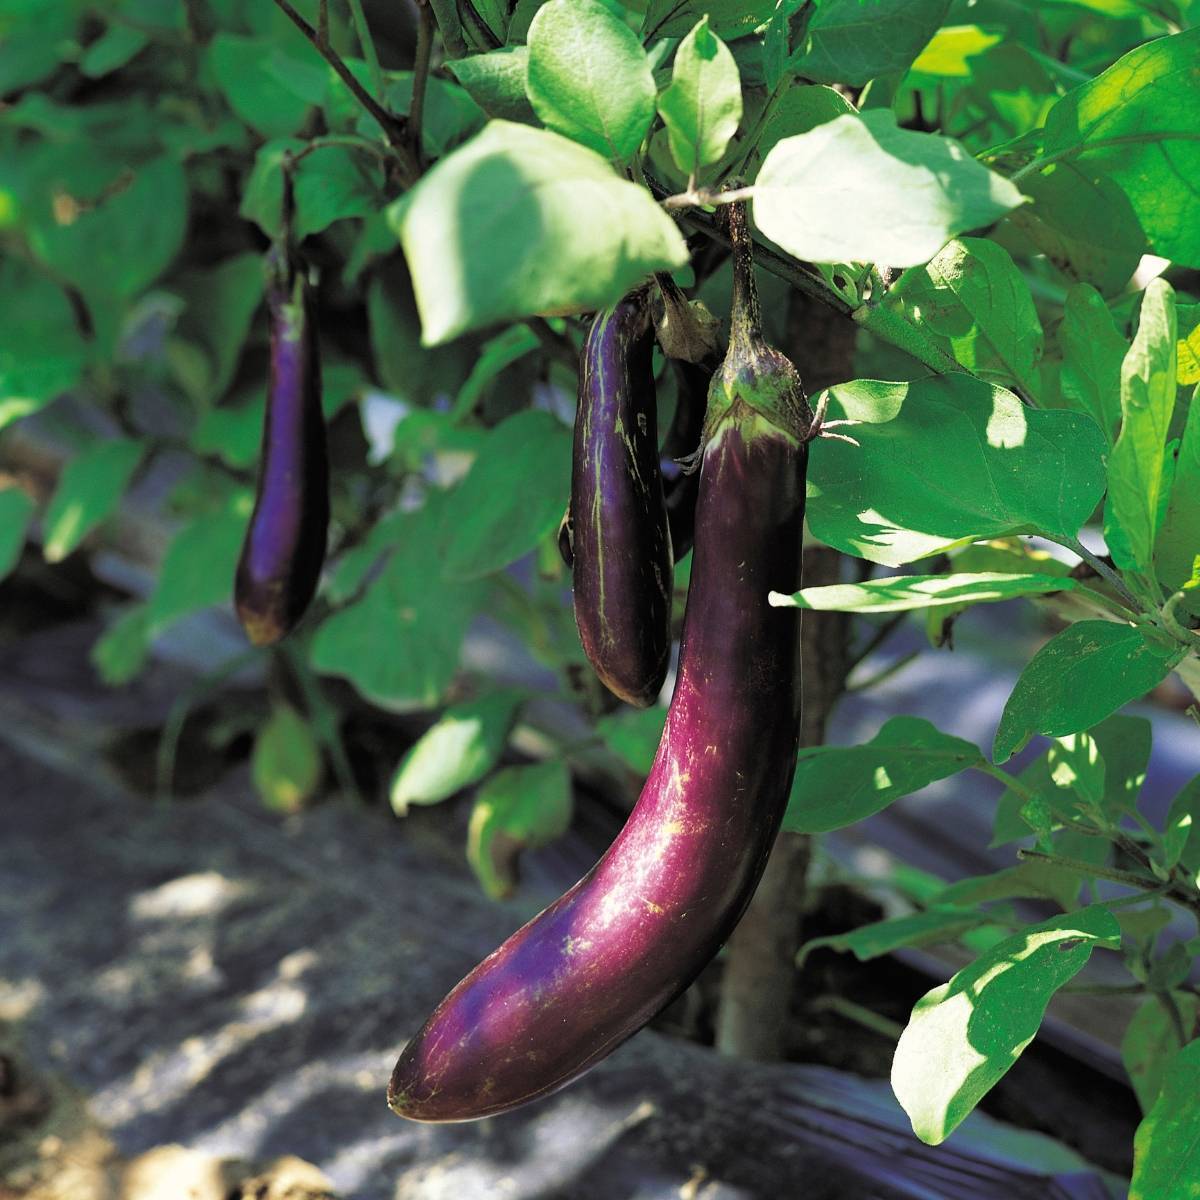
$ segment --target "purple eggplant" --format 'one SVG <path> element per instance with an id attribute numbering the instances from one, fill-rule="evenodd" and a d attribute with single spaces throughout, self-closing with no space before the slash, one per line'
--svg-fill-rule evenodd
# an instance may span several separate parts
<path id="1" fill-rule="evenodd" d="M 270 332 L 271 360 L 256 500 L 237 568 L 235 580 L 235 608 L 250 642 L 263 646 L 280 640 L 298 623 L 316 591 L 325 555 L 329 515 L 329 471 L 325 427 L 321 404 L 321 380 L 315 314 L 304 274 L 281 243 L 269 254 L 267 298 Z"/>
<path id="2" fill-rule="evenodd" d="M 388 1103 L 401 1116 L 422 1121 L 462 1121 L 499 1113 L 559 1090 L 635 1033 L 692 981 L 731 933 L 757 885 L 782 819 L 794 771 L 799 725 L 798 623 L 793 612 L 769 606 L 768 593 L 798 589 L 807 450 L 814 428 L 795 368 L 761 341 L 744 213 L 730 213 L 737 250 L 732 337 L 728 355 L 712 383 L 701 464 L 693 565 L 683 627 L 677 682 L 655 762 L 630 820 L 592 871 L 482 962 L 447 996 L 405 1048 L 390 1080 Z"/>
<path id="3" fill-rule="evenodd" d="M 574 611 L 583 648 L 601 681 L 620 699 L 642 708 L 653 703 L 662 688 L 669 662 L 673 561 L 657 449 L 657 418 L 652 363 L 654 337 L 646 289 L 641 289 L 595 317 L 583 350 L 575 427 L 570 514 L 570 545 L 573 556 Z"/>

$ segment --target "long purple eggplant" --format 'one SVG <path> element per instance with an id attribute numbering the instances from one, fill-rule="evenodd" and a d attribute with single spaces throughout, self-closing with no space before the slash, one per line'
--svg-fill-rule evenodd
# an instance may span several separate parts
<path id="1" fill-rule="evenodd" d="M 684 620 L 678 678 L 655 762 L 628 823 L 593 870 L 480 964 L 447 996 L 401 1054 L 389 1084 L 388 1103 L 401 1116 L 422 1121 L 462 1121 L 503 1112 L 562 1088 L 635 1033 L 692 981 L 731 933 L 757 885 L 783 816 L 795 766 L 799 719 L 798 624 L 793 613 L 768 606 L 769 591 L 794 592 L 798 588 L 808 440 L 816 431 L 794 366 L 762 343 L 745 217 L 740 208 L 729 215 L 737 250 L 730 350 L 710 392 L 700 479 L 693 566 Z"/>
<path id="2" fill-rule="evenodd" d="M 646 289 L 641 289 L 595 317 L 586 341 L 580 373 L 574 444 L 570 512 L 575 616 L 583 648 L 601 681 L 618 697 L 641 708 L 653 703 L 662 688 L 669 662 L 673 562 L 657 449 L 657 418 L 652 362 L 654 337 Z"/>
<path id="3" fill-rule="evenodd" d="M 321 404 L 321 381 L 318 340 L 312 303 L 304 274 L 282 243 L 269 254 L 267 298 L 270 330 L 271 360 L 256 501 L 237 568 L 235 580 L 235 608 L 250 642 L 269 645 L 285 636 L 300 620 L 316 590 L 325 554 L 329 514 L 329 473 L 325 427 Z"/>

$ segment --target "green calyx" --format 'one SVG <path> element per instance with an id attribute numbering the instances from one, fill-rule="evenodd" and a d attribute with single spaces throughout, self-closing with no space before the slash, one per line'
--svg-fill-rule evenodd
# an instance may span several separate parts
<path id="1" fill-rule="evenodd" d="M 784 354 L 768 345 L 762 335 L 760 306 L 753 271 L 752 247 L 744 201 L 726 206 L 727 226 L 733 250 L 734 282 L 728 352 L 714 375 L 708 396 L 704 435 L 706 441 L 714 435 L 722 422 L 750 411 L 798 442 L 807 440 L 813 418 L 798 370 Z"/>

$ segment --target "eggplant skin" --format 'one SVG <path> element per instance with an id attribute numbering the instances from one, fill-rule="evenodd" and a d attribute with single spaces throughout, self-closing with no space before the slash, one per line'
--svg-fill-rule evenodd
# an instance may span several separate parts
<path id="1" fill-rule="evenodd" d="M 661 471 L 674 561 L 679 562 L 690 550 L 693 545 L 695 513 L 699 484 L 699 473 L 690 467 L 689 460 L 696 454 L 701 444 L 707 392 L 716 363 L 700 364 L 673 359 L 673 367 L 676 373 L 678 398 L 674 417 L 661 451 Z"/>
<path id="2" fill-rule="evenodd" d="M 325 556 L 329 517 L 329 471 L 326 432 L 321 405 L 321 377 L 314 307 L 303 273 L 288 271 L 277 254 L 271 260 L 267 294 L 270 329 L 271 362 L 256 499 L 235 575 L 234 599 L 237 615 L 251 643 L 267 645 L 282 639 L 299 621 L 315 594 Z"/>
<path id="3" fill-rule="evenodd" d="M 793 613 L 768 606 L 768 592 L 798 589 L 807 442 L 736 399 L 710 429 L 701 464 L 693 565 L 682 634 L 678 677 L 657 756 L 637 804 L 625 827 L 593 870 L 474 969 L 442 1002 L 399 1058 L 388 1089 L 389 1106 L 404 1118 L 433 1122 L 472 1120 L 506 1111 L 564 1087 L 628 1038 L 687 987 L 731 933 L 758 883 L 785 809 L 795 765 L 799 721 L 798 624 Z"/>
<path id="4" fill-rule="evenodd" d="M 654 336 L 645 288 L 595 317 L 584 348 L 575 429 L 570 510 L 575 617 L 583 648 L 601 681 L 621 699 L 640 708 L 653 704 L 663 686 L 669 663 L 673 565 L 657 445 L 657 418 L 652 363 Z"/>

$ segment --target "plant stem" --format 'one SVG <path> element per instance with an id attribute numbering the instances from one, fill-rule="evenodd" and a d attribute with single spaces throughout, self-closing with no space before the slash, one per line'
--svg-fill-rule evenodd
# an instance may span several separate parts
<path id="1" fill-rule="evenodd" d="M 846 692 L 858 692 L 870 689 L 897 674 L 919 657 L 921 652 L 917 650 L 903 655 L 860 682 L 849 683 L 846 688 Z"/>
<path id="2" fill-rule="evenodd" d="M 1072 858 L 1025 849 L 1018 849 L 1017 854 L 1019 859 L 1038 861 L 1064 869 L 1087 878 L 1099 878 L 1141 890 L 1156 890 L 1160 887 L 1158 880 L 1115 868 L 1111 868 Z"/>
<path id="3" fill-rule="evenodd" d="M 963 366 L 944 352 L 919 329 L 893 310 L 875 302 L 856 307 L 850 315 L 857 324 L 881 339 L 899 348 L 940 374 L 955 373 L 970 374 Z"/>
<path id="4" fill-rule="evenodd" d="M 469 51 L 462 34 L 454 0 L 429 0 L 429 4 L 433 11 L 447 57 L 455 59 L 465 56 Z"/>
<path id="5" fill-rule="evenodd" d="M 411 185 L 419 176 L 419 169 L 405 143 L 407 123 L 390 113 L 366 91 L 338 54 L 322 40 L 320 33 L 286 0 L 273 0 L 278 6 L 329 64 L 359 103 L 380 125 L 399 162 L 404 184 Z"/>
<path id="6" fill-rule="evenodd" d="M 424 162 L 422 139 L 423 119 L 432 48 L 434 17 L 428 0 L 417 0 L 418 24 L 412 91 L 408 119 L 408 135 L 410 148 L 419 165 Z"/>
<path id="7" fill-rule="evenodd" d="M 526 319 L 526 323 L 552 357 L 574 373 L 579 368 L 579 356 L 570 339 L 563 334 L 556 332 L 545 318 L 534 316 Z"/>
<path id="8" fill-rule="evenodd" d="M 822 996 L 810 1005 L 810 1011 L 817 1012 L 825 1011 L 834 1013 L 855 1023 L 894 1042 L 898 1041 L 904 1028 L 898 1023 L 864 1006 L 836 995 Z"/>
<path id="9" fill-rule="evenodd" d="M 373 87 L 380 97 L 386 97 L 386 83 L 376 48 L 362 4 L 362 0 L 349 0 L 352 17 L 360 47 L 367 62 Z"/>
<path id="10" fill-rule="evenodd" d="M 1116 571 L 1083 545 L 1078 539 L 1070 538 L 1051 539 L 1073 552 L 1092 568 L 1096 573 L 1110 584 L 1134 614 L 1142 611 L 1143 605 L 1127 586 Z"/>
<path id="11" fill-rule="evenodd" d="M 1015 776 L 1009 772 L 983 758 L 979 763 L 973 764 L 972 768 L 999 781 L 1026 802 L 1036 799 L 1035 794 Z"/>

